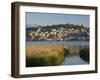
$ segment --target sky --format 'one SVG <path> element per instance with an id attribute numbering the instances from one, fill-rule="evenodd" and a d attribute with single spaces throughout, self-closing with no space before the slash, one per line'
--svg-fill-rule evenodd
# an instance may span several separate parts
<path id="1" fill-rule="evenodd" d="M 28 25 L 26 24 L 31 25 L 40 25 L 45 26 L 46 25 L 61 24 L 65 24 L 69 23 L 73 24 L 77 24 L 81 25 L 82 24 L 87 27 L 89 27 L 89 17 L 91 16 L 87 15 L 81 15 L 71 14 L 67 14 L 53 13 L 42 13 L 30 12 L 26 12 L 25 15 L 25 24 Z"/>

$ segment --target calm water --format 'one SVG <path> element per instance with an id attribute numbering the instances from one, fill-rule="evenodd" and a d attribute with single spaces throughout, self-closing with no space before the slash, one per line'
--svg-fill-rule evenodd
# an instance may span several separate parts
<path id="1" fill-rule="evenodd" d="M 88 64 L 88 63 L 84 61 L 79 57 L 79 53 L 80 49 L 82 49 L 88 47 L 89 47 L 89 41 L 28 41 L 27 40 L 26 45 L 30 45 L 34 44 L 32 45 L 41 44 L 39 45 L 46 44 L 52 44 L 50 45 L 58 44 L 62 44 L 66 47 L 69 48 L 70 53 L 67 57 L 66 55 L 64 62 L 61 64 L 66 65 L 77 65 L 84 64 Z"/>

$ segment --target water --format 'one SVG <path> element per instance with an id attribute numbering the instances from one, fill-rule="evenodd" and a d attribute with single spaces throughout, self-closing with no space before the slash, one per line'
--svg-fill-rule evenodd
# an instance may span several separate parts
<path id="1" fill-rule="evenodd" d="M 74 45 L 72 46 L 77 45 L 84 45 L 82 46 L 87 45 L 89 45 L 89 41 L 27 41 L 26 45 L 27 43 L 27 45 L 32 44 L 59 44 L 70 45 Z"/>
<path id="2" fill-rule="evenodd" d="M 87 48 L 89 48 L 89 41 L 28 41 L 27 40 L 26 45 L 33 45 L 31 44 L 35 45 L 40 44 L 40 45 L 47 44 L 55 45 L 56 44 L 61 44 L 68 48 L 69 48 L 70 54 L 69 55 L 65 57 L 64 62 L 63 61 L 62 65 L 75 65 L 88 64 L 88 63 L 83 60 L 79 57 L 79 53 L 80 49 Z"/>
<path id="3" fill-rule="evenodd" d="M 86 64 L 88 63 L 84 61 L 78 56 L 69 56 L 71 57 L 66 57 L 64 61 L 63 65 L 75 65 L 82 64 Z"/>

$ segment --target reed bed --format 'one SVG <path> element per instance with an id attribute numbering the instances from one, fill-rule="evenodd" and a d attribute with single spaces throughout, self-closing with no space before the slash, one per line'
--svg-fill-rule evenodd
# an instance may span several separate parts
<path id="1" fill-rule="evenodd" d="M 26 67 L 40 66 L 44 66 L 57 65 L 61 64 L 64 60 L 64 46 L 62 45 L 27 45 L 26 48 Z"/>

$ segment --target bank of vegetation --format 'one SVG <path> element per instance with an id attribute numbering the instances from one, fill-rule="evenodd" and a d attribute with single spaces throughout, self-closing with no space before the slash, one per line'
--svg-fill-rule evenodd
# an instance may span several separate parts
<path id="1" fill-rule="evenodd" d="M 52 66 L 61 65 L 63 62 L 65 58 L 66 55 L 67 57 L 70 53 L 69 49 L 64 47 L 63 45 L 27 45 L 26 48 L 26 67 L 30 67 L 41 66 Z M 85 61 L 89 62 L 89 49 L 88 48 L 80 50 L 80 57 Z"/>

